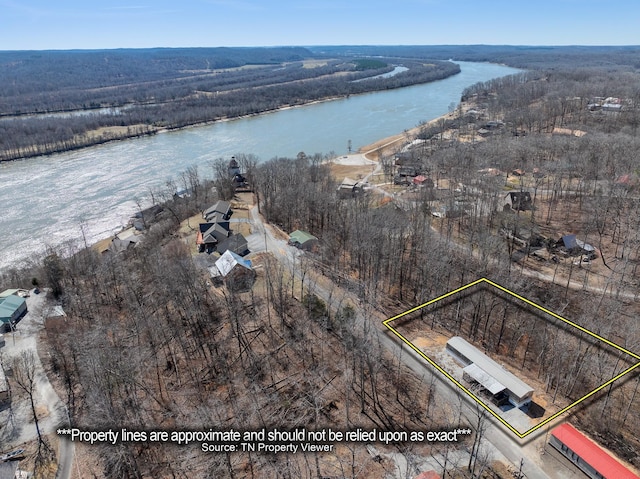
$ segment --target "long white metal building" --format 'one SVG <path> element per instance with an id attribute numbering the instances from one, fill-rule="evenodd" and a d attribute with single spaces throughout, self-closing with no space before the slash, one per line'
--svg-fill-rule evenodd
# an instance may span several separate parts
<path id="1" fill-rule="evenodd" d="M 477 382 L 494 396 L 504 391 L 507 395 L 510 403 L 517 407 L 528 404 L 532 399 L 534 390 L 528 385 L 516 376 L 473 346 L 461 337 L 455 336 L 447 341 L 446 350 L 463 365 L 463 371 L 466 376 Z"/>

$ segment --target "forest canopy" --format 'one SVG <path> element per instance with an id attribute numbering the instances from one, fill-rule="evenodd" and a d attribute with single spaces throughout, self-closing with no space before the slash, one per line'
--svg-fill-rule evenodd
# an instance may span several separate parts
<path id="1" fill-rule="evenodd" d="M 460 72 L 459 66 L 452 62 L 414 58 L 327 57 L 299 47 L 276 48 L 229 48 L 25 52 L 0 52 L 0 78 L 3 86 L 0 96 L 0 161 L 70 150 L 117 139 L 156 133 L 160 129 L 171 129 L 211 121 L 261 113 L 283 107 L 374 91 L 398 88 L 442 79 Z M 393 71 L 400 63 L 405 68 L 401 71 Z"/>

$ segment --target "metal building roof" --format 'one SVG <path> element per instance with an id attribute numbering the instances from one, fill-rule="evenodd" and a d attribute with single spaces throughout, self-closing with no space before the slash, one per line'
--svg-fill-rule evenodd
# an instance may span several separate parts
<path id="1" fill-rule="evenodd" d="M 639 477 L 624 466 L 605 451 L 593 441 L 567 423 L 563 423 L 550 433 L 588 464 L 606 479 L 640 479 Z"/>
<path id="2" fill-rule="evenodd" d="M 474 363 L 462 369 L 463 371 L 479 383 L 487 390 L 493 395 L 497 394 L 505 390 L 506 387 L 489 374 Z"/>
<path id="3" fill-rule="evenodd" d="M 241 266 L 248 269 L 252 269 L 251 261 L 244 259 L 230 250 L 227 250 L 215 263 L 216 266 L 222 275 L 222 276 L 226 276 L 237 265 Z"/>
<path id="4" fill-rule="evenodd" d="M 0 316 L 4 316 L 5 313 L 10 317 L 15 311 L 23 305 L 27 301 L 23 298 L 15 295 L 11 295 L 4 298 L 0 298 Z"/>
<path id="5" fill-rule="evenodd" d="M 486 373 L 492 377 L 499 383 L 503 385 L 515 396 L 520 399 L 526 398 L 533 393 L 533 389 L 509 371 L 480 351 L 461 337 L 456 336 L 448 340 L 447 345 L 468 359 L 471 363 L 475 364 Z"/>
<path id="6" fill-rule="evenodd" d="M 290 241 L 295 242 L 301 244 L 303 244 L 310 240 L 317 240 L 317 238 L 309 233 L 305 232 L 301 230 L 296 230 L 289 235 L 290 237 Z"/>
<path id="7" fill-rule="evenodd" d="M 17 289 L 8 289 L 0 293 L 0 298 L 5 298 L 12 295 L 17 295 L 17 293 L 21 290 Z"/>

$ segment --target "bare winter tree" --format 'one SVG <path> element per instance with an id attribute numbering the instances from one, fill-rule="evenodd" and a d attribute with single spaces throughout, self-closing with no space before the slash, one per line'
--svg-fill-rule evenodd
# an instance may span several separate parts
<path id="1" fill-rule="evenodd" d="M 25 393 L 29 402 L 32 415 L 36 430 L 38 442 L 38 446 L 36 454 L 35 464 L 36 476 L 45 477 L 40 471 L 44 471 L 55 457 L 54 451 L 49 445 L 41 430 L 36 405 L 36 387 L 38 379 L 38 361 L 34 353 L 29 350 L 25 350 L 12 360 L 13 379 L 18 389 Z"/>

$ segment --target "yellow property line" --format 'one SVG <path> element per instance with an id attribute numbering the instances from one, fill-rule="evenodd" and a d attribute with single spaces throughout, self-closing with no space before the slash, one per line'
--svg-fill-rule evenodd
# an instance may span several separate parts
<path id="1" fill-rule="evenodd" d="M 498 289 L 518 299 L 587 334 L 639 360 L 640 356 L 624 348 L 573 322 L 568 320 L 537 304 L 515 293 L 500 285 L 485 278 L 481 278 L 473 282 L 438 297 L 384 321 L 384 325 L 407 345 L 450 381 L 481 406 L 502 424 L 521 439 L 544 426 L 579 404 L 634 370 L 640 366 L 640 362 L 633 365 L 576 401 L 560 410 L 540 423 L 526 431 L 521 433 L 501 417 L 486 404 L 418 348 L 398 331 L 389 324 L 393 321 L 418 310 L 478 284 L 485 282 Z"/>
<path id="2" fill-rule="evenodd" d="M 639 360 L 640 360 L 640 355 L 634 353 L 622 347 L 579 325 L 571 321 L 566 319 L 551 311 L 511 291 L 504 287 L 485 278 L 482 278 L 482 280 L 503 291 L 542 311 L 567 324 L 572 326 L 585 333 Z"/>

